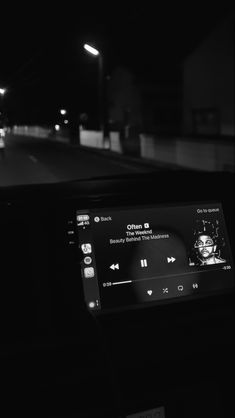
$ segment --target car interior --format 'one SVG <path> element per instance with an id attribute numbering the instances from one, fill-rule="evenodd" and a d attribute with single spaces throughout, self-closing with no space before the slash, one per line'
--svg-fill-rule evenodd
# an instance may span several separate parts
<path id="1" fill-rule="evenodd" d="M 5 416 L 21 415 L 59 417 L 101 417 L 105 418 L 138 417 L 201 417 L 232 417 L 234 413 L 234 244 L 234 172 L 203 172 L 180 170 L 155 172 L 53 183 L 2 187 L 0 191 L 1 289 L 1 374 L 1 408 Z"/>

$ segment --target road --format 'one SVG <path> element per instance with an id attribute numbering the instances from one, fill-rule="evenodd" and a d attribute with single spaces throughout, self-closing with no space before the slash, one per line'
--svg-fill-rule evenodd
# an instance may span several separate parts
<path id="1" fill-rule="evenodd" d="M 6 145 L 4 158 L 1 154 L 0 163 L 0 186 L 4 186 L 37 183 L 54 182 L 95 177 L 100 176 L 127 174 L 138 172 L 146 172 L 154 170 L 150 167 L 144 166 L 135 162 L 112 158 L 107 155 L 103 155 L 90 150 L 79 147 L 72 147 L 68 145 L 50 140 L 9 134 L 5 138 Z"/>

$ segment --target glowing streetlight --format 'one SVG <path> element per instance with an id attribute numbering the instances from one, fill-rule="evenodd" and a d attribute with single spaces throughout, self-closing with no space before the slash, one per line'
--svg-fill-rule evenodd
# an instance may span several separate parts
<path id="1" fill-rule="evenodd" d="M 60 109 L 60 114 L 62 115 L 66 115 L 67 113 L 66 109 Z"/>
<path id="2" fill-rule="evenodd" d="M 4 96 L 7 90 L 4 88 L 0 88 L 0 95 Z"/>
<path id="3" fill-rule="evenodd" d="M 65 126 L 66 125 L 70 122 L 66 119 L 64 121 Z"/>
<path id="4" fill-rule="evenodd" d="M 84 48 L 85 50 L 93 55 L 98 56 L 96 55 L 100 55 L 100 52 L 98 50 L 91 46 L 87 44 L 84 44 Z"/>

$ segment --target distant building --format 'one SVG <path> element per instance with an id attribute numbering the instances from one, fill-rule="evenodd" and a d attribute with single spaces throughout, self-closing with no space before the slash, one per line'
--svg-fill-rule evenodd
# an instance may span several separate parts
<path id="1" fill-rule="evenodd" d="M 142 108 L 143 132 L 148 133 L 152 133 L 166 135 L 178 134 L 181 126 L 181 89 L 179 81 L 172 80 L 166 80 L 162 81 L 160 80 L 157 82 L 140 84 L 139 86 L 141 98 Z"/>
<path id="2" fill-rule="evenodd" d="M 139 93 L 139 89 L 137 85 L 134 77 L 132 73 L 128 70 L 121 67 L 115 69 L 109 82 L 108 94 L 109 110 L 109 119 L 110 125 L 115 128 L 122 129 L 122 128 L 127 130 L 131 127 L 137 127 L 140 129 L 142 125 L 141 104 L 141 98 Z"/>
<path id="3" fill-rule="evenodd" d="M 118 68 L 113 73 L 109 85 L 109 119 L 113 128 L 123 126 L 125 130 L 132 127 L 136 127 L 140 131 L 147 133 L 170 134 L 178 133 L 181 126 L 181 99 L 182 101 L 181 87 L 179 81 L 169 79 L 156 81 L 148 81 L 138 80 L 128 69 Z"/>
<path id="4" fill-rule="evenodd" d="M 184 63 L 183 80 L 183 134 L 188 135 L 192 135 L 235 136 L 234 81 L 234 14 L 221 22 L 196 50 L 187 57 Z"/>

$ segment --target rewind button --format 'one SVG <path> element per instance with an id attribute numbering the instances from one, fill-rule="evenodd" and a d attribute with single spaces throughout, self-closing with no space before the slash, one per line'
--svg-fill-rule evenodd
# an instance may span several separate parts
<path id="1" fill-rule="evenodd" d="M 117 264 L 112 264 L 110 267 L 110 269 L 115 270 L 119 270 L 119 263 L 115 263 Z"/>

